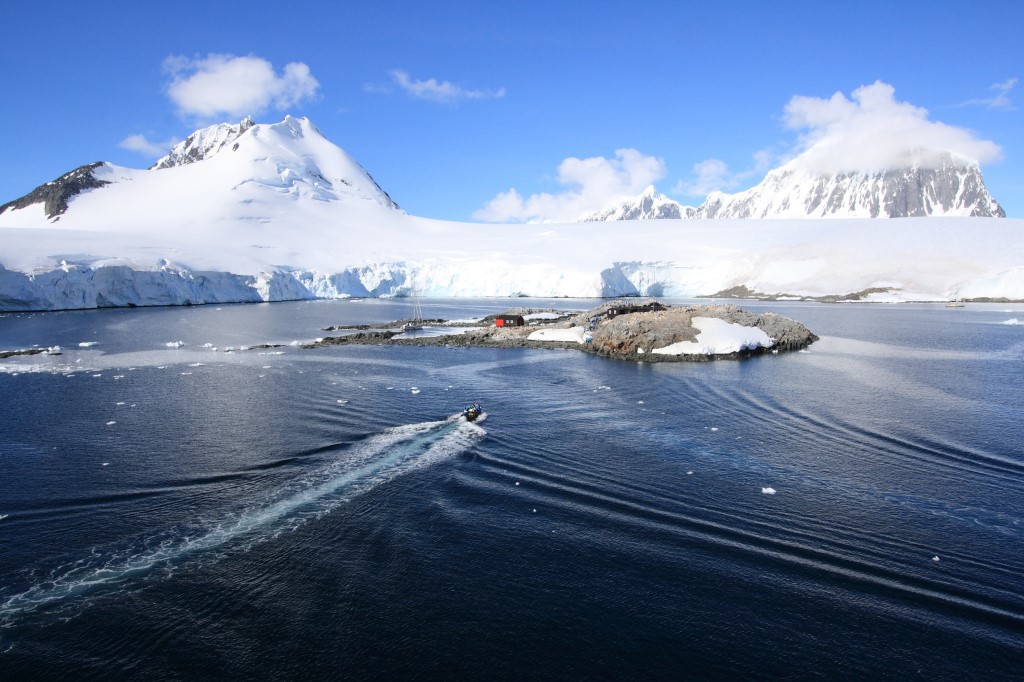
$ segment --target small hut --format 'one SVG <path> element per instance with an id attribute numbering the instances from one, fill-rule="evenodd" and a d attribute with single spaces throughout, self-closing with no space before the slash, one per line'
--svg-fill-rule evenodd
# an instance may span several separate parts
<path id="1" fill-rule="evenodd" d="M 498 315 L 495 319 L 495 327 L 519 327 L 525 325 L 525 318 L 521 315 L 509 315 Z"/>

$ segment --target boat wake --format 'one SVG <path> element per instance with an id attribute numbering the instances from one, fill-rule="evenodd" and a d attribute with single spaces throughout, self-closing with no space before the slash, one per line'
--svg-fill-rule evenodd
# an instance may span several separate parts
<path id="1" fill-rule="evenodd" d="M 457 414 L 445 420 L 419 423 L 389 428 L 347 448 L 327 466 L 302 475 L 259 502 L 215 520 L 199 521 L 170 529 L 156 536 L 135 540 L 120 548 L 96 548 L 87 556 L 59 566 L 42 575 L 35 573 L 27 580 L 28 586 L 7 594 L 0 590 L 0 627 L 11 626 L 19 616 L 45 609 L 80 609 L 92 598 L 129 587 L 142 578 L 156 574 L 167 574 L 191 559 L 216 560 L 230 552 L 243 551 L 330 512 L 339 505 L 396 477 L 466 451 L 487 434 L 479 425 L 485 415 L 470 423 Z"/>

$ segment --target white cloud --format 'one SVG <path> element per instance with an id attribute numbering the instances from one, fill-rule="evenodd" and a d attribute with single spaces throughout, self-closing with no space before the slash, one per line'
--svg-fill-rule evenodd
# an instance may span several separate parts
<path id="1" fill-rule="evenodd" d="M 434 78 L 423 80 L 416 80 L 410 77 L 406 71 L 397 69 L 389 72 L 396 85 L 405 92 L 415 98 L 445 103 L 453 103 L 464 100 L 504 98 L 506 91 L 504 87 L 494 90 L 477 90 L 467 89 L 447 81 L 439 81 Z M 369 84 L 364 88 L 370 92 L 390 92 L 389 87 L 379 85 Z"/>
<path id="2" fill-rule="evenodd" d="M 673 193 L 688 196 L 698 196 L 703 197 L 712 192 L 734 188 L 738 182 L 737 176 L 729 171 L 728 165 L 722 160 L 711 158 L 694 164 L 691 178 L 679 181 L 673 189 Z"/>
<path id="3" fill-rule="evenodd" d="M 558 182 L 568 188 L 556 194 L 548 193 L 533 194 L 524 199 L 515 188 L 500 193 L 474 214 L 474 219 L 495 222 L 572 222 L 585 214 L 595 212 L 621 200 L 635 197 L 647 187 L 666 175 L 664 160 L 645 155 L 634 149 L 620 149 L 615 151 L 615 158 L 595 157 L 583 159 L 572 157 L 563 160 L 558 168 Z"/>
<path id="4" fill-rule="evenodd" d="M 752 156 L 752 168 L 740 171 L 732 171 L 726 162 L 715 158 L 706 159 L 693 165 L 690 177 L 678 181 L 672 190 L 673 194 L 685 196 L 706 198 L 711 192 L 736 190 L 756 176 L 758 177 L 779 163 L 778 153 L 770 147 L 756 151 Z"/>
<path id="5" fill-rule="evenodd" d="M 281 73 L 276 73 L 272 64 L 266 60 L 252 55 L 239 57 L 225 54 L 210 54 L 204 58 L 168 57 L 164 63 L 164 69 L 171 77 L 168 94 L 181 113 L 202 118 L 235 117 L 261 112 L 272 106 L 280 111 L 316 94 L 320 86 L 305 63 L 295 62 L 285 65 Z"/>
<path id="6" fill-rule="evenodd" d="M 1018 82 L 1018 78 L 1010 78 L 1003 82 L 991 85 L 989 90 L 996 92 L 992 97 L 986 98 L 973 99 L 962 103 L 957 106 L 983 106 L 989 109 L 997 109 L 1007 111 L 1012 111 L 1016 109 L 1009 98 L 1009 94 Z"/>
<path id="7" fill-rule="evenodd" d="M 137 152 L 148 157 L 155 157 L 164 155 L 176 144 L 180 141 L 176 138 L 172 138 L 166 141 L 161 142 L 148 140 L 143 134 L 135 134 L 128 137 L 118 143 L 118 147 L 127 150 Z"/>
<path id="8" fill-rule="evenodd" d="M 787 127 L 802 131 L 796 163 L 815 173 L 831 174 L 848 171 L 872 172 L 895 167 L 905 167 L 915 163 L 925 166 L 938 160 L 937 152 L 947 151 L 982 163 L 999 159 L 1002 150 L 994 142 L 978 139 L 971 131 L 928 119 L 927 110 L 896 100 L 892 85 L 879 81 L 853 90 L 852 101 L 837 91 L 830 99 L 801 96 L 793 97 L 784 109 Z"/>

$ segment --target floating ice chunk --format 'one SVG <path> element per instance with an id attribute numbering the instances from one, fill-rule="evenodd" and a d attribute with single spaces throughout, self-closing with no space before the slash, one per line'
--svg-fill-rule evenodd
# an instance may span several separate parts
<path id="1" fill-rule="evenodd" d="M 718 427 L 711 427 L 710 431 L 711 430 L 713 432 L 717 432 L 719 430 Z"/>
<path id="2" fill-rule="evenodd" d="M 165 345 L 166 347 L 175 348 L 179 348 L 184 346 L 186 344 L 182 341 L 178 340 L 178 341 L 167 342 Z"/>
<path id="3" fill-rule="evenodd" d="M 940 561 L 940 557 L 936 555 L 932 557 L 933 562 L 937 562 Z"/>
<path id="4" fill-rule="evenodd" d="M 108 426 L 109 426 L 113 425 L 117 423 L 116 421 L 109 421 L 105 424 Z"/>
<path id="5" fill-rule="evenodd" d="M 98 345 L 98 342 L 94 341 L 89 341 L 85 342 L 82 342 L 78 343 L 79 347 L 86 348 Z"/>
<path id="6" fill-rule="evenodd" d="M 691 470 L 689 470 L 685 473 L 688 475 L 693 475 L 694 472 Z"/>
<path id="7" fill-rule="evenodd" d="M 1013 318 L 1005 320 L 1002 324 L 1013 326 L 1024 325 L 1024 322 L 1017 318 Z"/>
<path id="8" fill-rule="evenodd" d="M 597 387 L 597 390 L 611 390 L 611 386 L 601 385 Z"/>
<path id="9" fill-rule="evenodd" d="M 411 393 L 415 395 L 415 394 L 419 394 L 421 392 L 419 388 L 415 387 L 412 387 L 410 390 Z"/>
<path id="10" fill-rule="evenodd" d="M 126 404 L 125 402 L 117 402 L 116 405 L 118 406 L 122 406 Z"/>
<path id="11" fill-rule="evenodd" d="M 207 342 L 202 345 L 203 348 L 209 348 L 207 349 L 214 348 L 214 345 L 211 343 Z"/>
<path id="12" fill-rule="evenodd" d="M 103 467 L 109 466 L 109 462 L 104 462 L 103 461 L 102 466 L 105 466 Z"/>
<path id="13" fill-rule="evenodd" d="M 346 404 L 350 401 L 343 399 L 337 399 L 337 403 L 340 404 Z"/>
<path id="14" fill-rule="evenodd" d="M 515 484 L 515 486 L 520 486 L 520 482 L 516 481 Z"/>
<path id="15" fill-rule="evenodd" d="M 92 377 L 94 378 L 98 378 L 102 377 L 102 374 L 93 374 Z"/>
<path id="16" fill-rule="evenodd" d="M 761 492 L 764 494 L 768 495 L 772 495 L 776 494 L 776 490 L 773 488 L 769 486 L 770 487 L 762 487 Z"/>

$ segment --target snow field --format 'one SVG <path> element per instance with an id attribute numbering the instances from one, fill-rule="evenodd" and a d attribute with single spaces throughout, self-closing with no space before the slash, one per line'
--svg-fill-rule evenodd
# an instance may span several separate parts
<path id="1" fill-rule="evenodd" d="M 697 341 L 687 341 L 675 343 L 665 347 L 652 350 L 652 353 L 663 355 L 710 355 L 727 354 L 764 347 L 769 349 L 775 343 L 763 330 L 717 319 L 697 316 L 692 319 L 692 326 L 699 330 Z"/>

